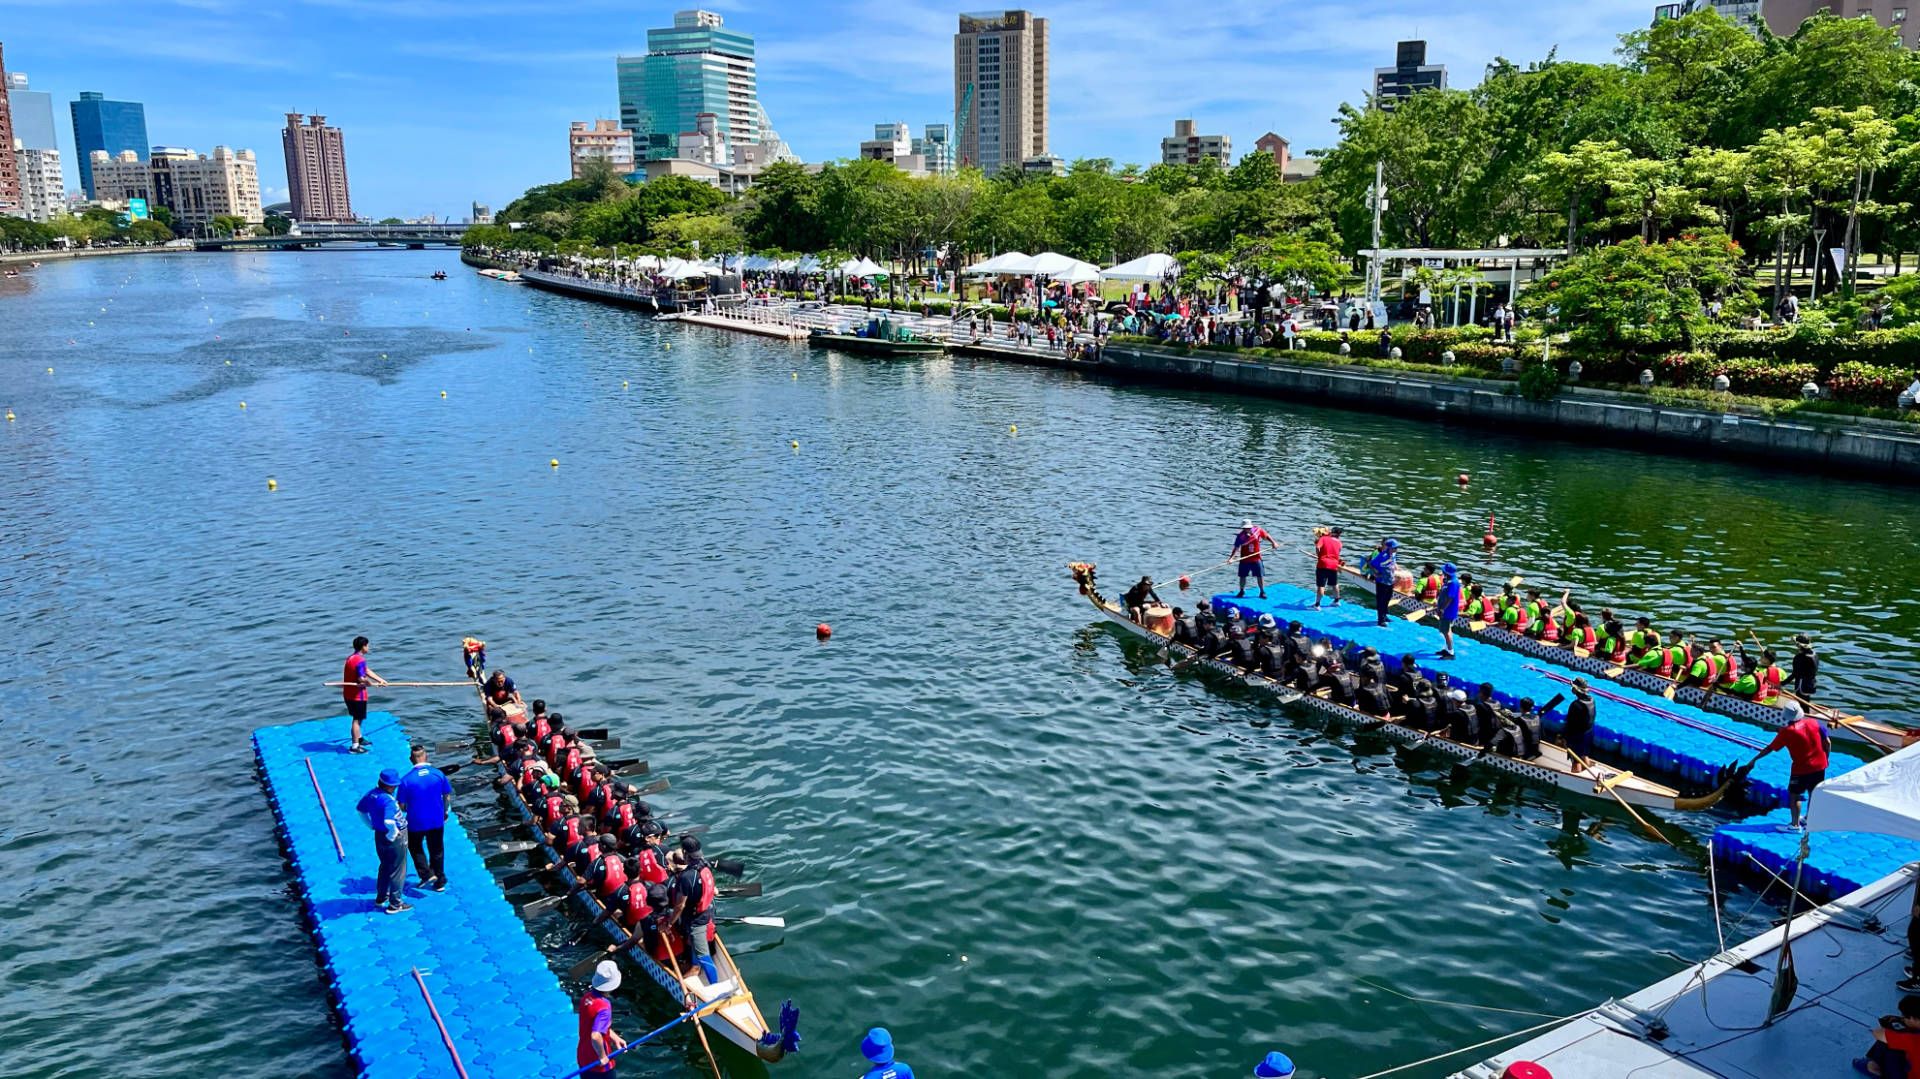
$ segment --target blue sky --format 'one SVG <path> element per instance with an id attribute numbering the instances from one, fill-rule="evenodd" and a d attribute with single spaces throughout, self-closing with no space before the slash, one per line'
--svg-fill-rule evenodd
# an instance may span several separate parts
<path id="1" fill-rule="evenodd" d="M 152 142 L 207 151 L 216 143 L 257 151 L 265 201 L 285 199 L 279 132 L 286 111 L 320 112 L 345 130 L 354 209 L 374 216 L 465 215 L 471 200 L 500 206 L 532 184 L 565 178 L 567 122 L 615 115 L 614 55 L 643 52 L 647 27 L 668 25 L 680 5 L 611 0 L 521 4 L 499 0 L 173 0 L 0 0 L 0 35 L 9 69 L 29 73 L 33 89 L 53 92 L 62 150 L 72 157 L 66 105 L 82 89 L 145 103 Z M 1052 150 L 1064 157 L 1100 156 L 1147 163 L 1176 118 L 1192 115 L 1206 133 L 1225 132 L 1242 153 L 1267 129 L 1288 137 L 1297 150 L 1328 144 L 1337 105 L 1362 98 L 1375 66 L 1390 64 L 1396 39 L 1426 37 L 1431 62 L 1446 63 L 1455 87 L 1472 86 L 1496 54 L 1525 63 L 1557 46 L 1563 59 L 1610 60 L 1619 35 L 1649 22 L 1653 0 L 1417 2 L 1413 0 L 1216 0 L 1202 5 L 1155 0 L 1064 0 L 1029 7 L 1051 21 Z M 822 0 L 794 5 L 725 0 L 705 5 L 757 37 L 761 96 L 777 130 L 809 161 L 851 156 L 876 121 L 905 120 L 914 127 L 952 117 L 952 38 L 957 13 L 978 7 L 913 0 Z"/>

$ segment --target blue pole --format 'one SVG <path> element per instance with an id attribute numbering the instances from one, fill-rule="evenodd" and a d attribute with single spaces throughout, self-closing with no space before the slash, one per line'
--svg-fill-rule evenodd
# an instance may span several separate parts
<path id="1" fill-rule="evenodd" d="M 682 1013 L 673 1020 L 657 1028 L 636 1040 L 628 1042 L 625 1046 L 608 1055 L 609 1061 L 634 1048 L 644 1044 L 698 1013 L 691 1009 Z M 560 1079 L 573 1079 L 598 1066 L 598 1062 L 582 1066 L 560 1077 Z"/>

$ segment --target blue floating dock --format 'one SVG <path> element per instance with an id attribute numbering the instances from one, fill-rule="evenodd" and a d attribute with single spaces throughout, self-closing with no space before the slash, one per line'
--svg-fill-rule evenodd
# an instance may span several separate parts
<path id="1" fill-rule="evenodd" d="M 1873 833 L 1851 832 L 1815 832 L 1808 835 L 1809 853 L 1801 877 L 1800 891 L 1817 902 L 1828 902 L 1863 888 L 1920 859 L 1920 841 Z M 1801 833 L 1785 830 L 1789 813 L 1783 809 L 1719 827 L 1711 840 L 1712 856 L 1762 890 L 1773 881 L 1754 867 L 1754 862 L 1791 883 Z M 1774 893 L 1784 904 L 1784 889 Z"/>
<path id="2" fill-rule="evenodd" d="M 1439 629 L 1391 615 L 1387 627 L 1378 627 L 1371 600 L 1313 609 L 1313 592 L 1296 586 L 1269 583 L 1267 600 L 1223 594 L 1212 597 L 1216 611 L 1237 608 L 1245 619 L 1270 613 L 1282 626 L 1296 619 L 1314 637 L 1329 637 L 1340 644 L 1376 647 L 1391 673 L 1402 655 L 1412 653 L 1429 679 L 1444 671 L 1454 686 L 1470 692 L 1482 682 L 1493 684 L 1498 699 L 1512 707 L 1523 696 L 1544 704 L 1558 694 L 1570 694 L 1569 687 L 1527 667 L 1543 665 L 1543 660 L 1455 634 L 1455 660 L 1438 661 Z M 1594 746 L 1611 762 L 1677 777 L 1696 786 L 1710 786 L 1724 766 L 1746 763 L 1758 749 L 1613 701 L 1599 699 Z M 1764 747 L 1777 732 L 1611 682 L 1597 687 L 1686 718 L 1694 723 Z M 1747 799 L 1762 809 L 1785 805 L 1790 763 L 1783 749 L 1763 759 L 1749 777 Z M 1861 760 L 1835 750 L 1827 774 L 1832 778 L 1861 765 Z M 1557 731 L 1564 717 L 1558 711 L 1545 715 L 1547 729 Z M 1555 669 L 1553 673 L 1573 678 L 1576 672 Z"/>
<path id="3" fill-rule="evenodd" d="M 441 1079 L 457 1075 L 452 1058 L 411 971 L 418 967 L 469 1079 L 525 1079 L 571 1071 L 577 1024 L 570 1001 L 457 819 L 450 818 L 445 829 L 446 891 L 413 893 L 417 882 L 408 866 L 410 912 L 388 916 L 373 906 L 377 862 L 370 835 L 354 809 L 385 767 L 407 767 L 409 741 L 395 716 L 375 711 L 362 727 L 374 750 L 360 755 L 346 753 L 349 723 L 346 716 L 255 730 L 254 745 L 269 799 L 275 810 L 351 1054 L 363 1079 Z M 346 855 L 341 859 L 315 791 L 316 778 Z"/>

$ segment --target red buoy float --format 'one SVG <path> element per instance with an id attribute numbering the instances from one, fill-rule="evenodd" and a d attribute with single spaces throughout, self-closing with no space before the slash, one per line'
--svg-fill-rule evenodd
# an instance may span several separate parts
<path id="1" fill-rule="evenodd" d="M 823 622 L 816 625 L 816 634 L 817 638 L 824 641 L 832 636 L 832 627 L 828 624 Z"/>
<path id="2" fill-rule="evenodd" d="M 1457 484 L 1464 486 L 1470 484 L 1470 477 L 1469 473 L 1463 471 L 1458 474 L 1457 479 Z"/>
<path id="3" fill-rule="evenodd" d="M 1191 579 L 1189 575 L 1182 574 L 1178 579 L 1178 587 L 1180 591 L 1186 591 L 1190 589 L 1191 585 Z"/>
<path id="4" fill-rule="evenodd" d="M 1483 546 L 1489 549 L 1494 548 L 1498 542 L 1498 538 L 1495 531 L 1495 521 L 1494 516 L 1490 514 L 1486 532 L 1483 536 Z"/>

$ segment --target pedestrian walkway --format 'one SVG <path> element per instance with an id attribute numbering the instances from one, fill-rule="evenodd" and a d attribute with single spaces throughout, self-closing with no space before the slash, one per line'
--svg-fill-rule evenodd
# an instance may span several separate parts
<path id="1" fill-rule="evenodd" d="M 447 889 L 442 892 L 408 890 L 414 910 L 391 916 L 373 904 L 376 857 L 368 828 L 354 809 L 385 767 L 404 767 L 410 742 L 393 715 L 374 711 L 363 728 L 373 752 L 360 755 L 346 753 L 349 720 L 344 716 L 255 730 L 253 739 L 265 789 L 280 821 L 280 833 L 352 1058 L 362 1079 L 438 1079 L 463 1073 L 470 1079 L 525 1079 L 572 1070 L 575 1022 L 570 1002 L 459 821 L 450 816 L 445 828 Z"/>

